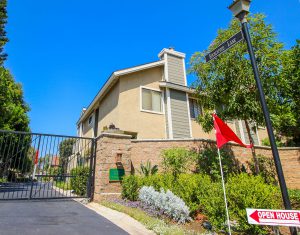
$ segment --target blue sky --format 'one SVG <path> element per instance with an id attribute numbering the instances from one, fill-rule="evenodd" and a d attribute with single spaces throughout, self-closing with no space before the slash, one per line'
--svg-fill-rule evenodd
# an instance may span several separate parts
<path id="1" fill-rule="evenodd" d="M 8 16 L 7 33 L 10 40 L 5 49 L 9 56 L 5 65 L 10 69 L 16 80 L 23 85 L 26 102 L 30 105 L 31 130 L 37 132 L 76 135 L 76 122 L 79 117 L 81 109 L 88 105 L 111 73 L 115 70 L 157 60 L 157 55 L 163 47 L 173 46 L 176 50 L 187 53 L 187 63 L 193 52 L 205 50 L 216 35 L 219 28 L 226 28 L 231 18 L 231 13 L 227 8 L 231 0 L 202 1 L 196 0 L 185 1 L 175 0 L 170 1 L 148 0 L 141 1 L 129 0 L 114 0 L 108 1 L 100 0 L 8 0 Z M 261 12 L 267 14 L 267 22 L 272 24 L 278 35 L 280 41 L 284 43 L 286 48 L 290 48 L 300 36 L 300 0 L 295 0 L 252 0 L 251 13 Z"/>

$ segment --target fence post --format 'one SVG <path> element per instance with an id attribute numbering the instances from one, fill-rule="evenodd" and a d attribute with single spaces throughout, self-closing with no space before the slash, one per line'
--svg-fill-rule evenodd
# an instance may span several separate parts
<path id="1" fill-rule="evenodd" d="M 90 158 L 90 168 L 88 184 L 87 196 L 91 202 L 93 199 L 94 186 L 95 174 L 95 166 L 96 154 L 97 142 L 96 144 L 97 139 L 95 138 L 93 138 L 92 141 L 91 151 Z"/>

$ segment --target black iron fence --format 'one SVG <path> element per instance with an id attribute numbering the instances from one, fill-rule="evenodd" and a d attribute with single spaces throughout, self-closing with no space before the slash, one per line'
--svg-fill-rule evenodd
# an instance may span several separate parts
<path id="1" fill-rule="evenodd" d="M 94 174 L 94 139 L 90 138 L 33 133 L 0 130 L 0 200 L 13 199 L 71 198 L 82 197 L 91 197 Z"/>

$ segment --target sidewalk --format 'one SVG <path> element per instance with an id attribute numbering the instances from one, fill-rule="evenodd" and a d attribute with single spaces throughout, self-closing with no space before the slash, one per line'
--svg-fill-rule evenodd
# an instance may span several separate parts
<path id="1" fill-rule="evenodd" d="M 113 223 L 132 235 L 152 235 L 156 234 L 154 232 L 147 229 L 142 224 L 131 217 L 130 216 L 120 212 L 111 209 L 103 206 L 97 203 L 92 202 L 85 205 L 85 206 L 90 209 L 109 220 Z"/>

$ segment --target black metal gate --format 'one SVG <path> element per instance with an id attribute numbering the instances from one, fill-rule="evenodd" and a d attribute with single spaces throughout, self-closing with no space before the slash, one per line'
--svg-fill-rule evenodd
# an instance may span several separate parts
<path id="1" fill-rule="evenodd" d="M 94 156 L 95 142 L 93 138 L 87 138 L 68 136 L 33 133 L 0 130 L 0 200 L 15 199 L 41 199 L 45 198 L 49 199 L 66 198 L 90 198 L 92 194 L 94 177 Z"/>

